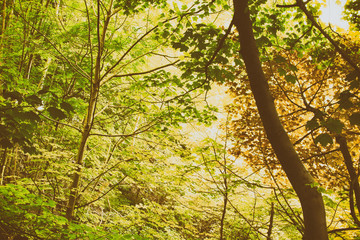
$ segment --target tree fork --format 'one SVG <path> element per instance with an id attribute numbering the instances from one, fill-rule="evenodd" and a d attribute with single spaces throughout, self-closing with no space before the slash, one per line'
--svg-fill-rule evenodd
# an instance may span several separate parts
<path id="1" fill-rule="evenodd" d="M 328 240 L 325 210 L 322 195 L 318 192 L 313 178 L 303 165 L 288 136 L 280 120 L 273 101 L 266 78 L 263 72 L 253 32 L 247 0 L 233 0 L 234 6 L 234 24 L 239 32 L 240 52 L 245 63 L 246 69 L 250 84 L 263 125 L 268 138 L 277 157 L 291 184 L 300 200 L 303 212 L 305 229 L 303 239 L 308 240 Z"/>

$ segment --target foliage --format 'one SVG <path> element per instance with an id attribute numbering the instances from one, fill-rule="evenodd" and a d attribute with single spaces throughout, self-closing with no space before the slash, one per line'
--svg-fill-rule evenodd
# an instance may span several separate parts
<path id="1" fill-rule="evenodd" d="M 58 239 L 267 239 L 269 233 L 273 239 L 297 239 L 304 232 L 300 206 L 283 173 L 263 130 L 241 56 L 237 33 L 230 24 L 232 11 L 228 1 L 181 1 L 177 3 L 163 0 L 129 1 L 125 0 L 83 1 L 4 1 L 1 7 L 0 50 L 0 238 Z M 344 238 L 357 239 L 357 232 L 335 231 L 339 228 L 358 228 L 356 210 L 354 218 L 353 181 L 348 167 L 359 165 L 359 74 L 328 40 L 320 34 L 300 8 L 276 7 L 272 1 L 250 1 L 254 32 L 265 74 L 283 124 L 302 160 L 318 183 L 315 187 L 322 192 L 330 221 L 329 230 Z M 360 46 L 356 32 L 346 32 L 341 35 L 332 34 L 331 29 L 324 29 L 356 64 Z M 226 86 L 234 102 L 224 108 L 217 98 L 212 105 L 209 96 L 222 94 Z M 357 1 L 350 1 L 346 7 L 347 18 L 357 30 Z M 339 139 L 345 139 L 351 157 L 349 165 L 340 149 Z M 320 4 L 307 3 L 310 13 L 317 14 Z M 72 196 L 75 200 L 73 213 L 68 214 Z M 214 136 L 214 128 L 220 125 L 220 133 Z"/>
<path id="2" fill-rule="evenodd" d="M 9 237 L 15 232 L 17 236 L 30 237 L 36 239 L 97 239 L 101 236 L 106 236 L 106 239 L 143 239 L 135 235 L 121 235 L 117 233 L 108 233 L 103 230 L 90 227 L 84 224 L 69 223 L 66 218 L 55 214 L 56 210 L 56 202 L 52 200 L 44 199 L 35 194 L 30 192 L 25 188 L 19 185 L 8 184 L 0 187 L 1 199 L 0 198 L 1 206 L 0 212 L 2 217 L 0 222 L 2 238 Z"/>

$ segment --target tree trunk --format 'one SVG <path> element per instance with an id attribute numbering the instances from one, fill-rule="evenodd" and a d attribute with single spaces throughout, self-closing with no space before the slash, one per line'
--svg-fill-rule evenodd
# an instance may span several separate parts
<path id="1" fill-rule="evenodd" d="M 114 1 L 110 1 L 109 8 L 105 17 L 103 27 L 101 33 L 101 26 L 100 22 L 101 20 L 100 1 L 97 1 L 97 45 L 98 43 L 97 50 L 96 59 L 94 73 L 91 79 L 91 86 L 90 97 L 88 106 L 87 110 L 87 114 L 85 118 L 80 142 L 76 160 L 77 167 L 76 171 L 73 176 L 72 183 L 70 189 L 70 194 L 66 211 L 66 218 L 70 221 L 72 220 L 78 194 L 78 191 L 83 162 L 83 158 L 87 141 L 90 135 L 90 132 L 93 126 L 96 110 L 96 106 L 100 89 L 101 73 L 101 64 L 106 34 L 107 28 L 111 18 L 112 14 L 111 10 L 113 2 Z"/>
<path id="2" fill-rule="evenodd" d="M 4 177 L 6 164 L 7 156 L 7 148 L 5 148 L 4 147 L 1 161 L 0 172 L 0 185 L 3 185 L 4 181 Z"/>
<path id="3" fill-rule="evenodd" d="M 360 226 L 360 222 L 357 216 L 356 217 L 356 212 L 354 206 L 354 200 L 352 194 L 353 196 L 353 192 L 355 196 L 355 203 L 359 213 L 360 211 L 360 187 L 358 179 L 358 174 L 354 166 L 353 165 L 353 161 L 350 153 L 348 147 L 346 137 L 338 135 L 336 139 L 340 147 L 340 150 L 343 156 L 346 167 L 349 174 L 350 178 L 349 182 L 351 191 L 350 192 L 350 206 L 351 214 L 355 223 L 359 226 Z"/>
<path id="4" fill-rule="evenodd" d="M 80 181 L 80 177 L 82 169 L 83 162 L 83 158 L 87 141 L 88 140 L 93 123 L 96 109 L 96 104 L 99 91 L 99 84 L 92 84 L 89 102 L 86 119 L 85 117 L 82 133 L 78 151 L 76 161 L 77 166 L 75 171 L 70 189 L 70 194 L 67 206 L 66 213 L 66 218 L 70 221 L 72 220 L 78 194 L 78 189 Z"/>
<path id="5" fill-rule="evenodd" d="M 280 120 L 263 71 L 259 57 L 259 53 L 256 44 L 253 32 L 247 0 L 233 0 L 234 4 L 234 24 L 238 30 L 241 48 L 240 53 L 245 63 L 246 69 L 250 83 L 251 89 L 254 96 L 259 113 L 268 138 L 277 157 L 291 184 L 300 200 L 302 208 L 304 219 L 305 230 L 303 239 L 310 240 L 328 240 L 325 210 L 321 194 L 317 190 L 314 180 L 302 163 L 289 138 Z"/>
<path id="6" fill-rule="evenodd" d="M 17 169 L 19 154 L 19 148 L 18 144 L 15 144 L 14 147 L 12 159 L 12 161 L 10 161 L 10 174 L 9 172 L 10 178 L 10 182 L 15 183 L 16 181 L 17 175 L 16 177 Z"/>
<path id="7" fill-rule="evenodd" d="M 223 170 L 222 175 L 223 173 L 223 187 L 224 185 L 223 192 L 223 206 L 222 215 L 220 223 L 220 240 L 223 240 L 224 238 L 224 230 L 225 218 L 227 209 L 229 188 L 228 187 L 228 178 L 227 167 L 226 155 L 224 158 Z"/>
<path id="8" fill-rule="evenodd" d="M 7 0 L 3 0 L 1 4 L 1 12 L 2 18 L 1 16 L 0 34 L 0 67 L 3 63 L 3 52 L 4 44 L 5 32 L 8 25 L 9 19 L 10 21 L 10 16 L 11 12 L 10 11 L 12 7 L 12 3 L 11 1 L 9 5 L 7 2 Z M 1 84 L 0 86 L 1 88 Z"/>

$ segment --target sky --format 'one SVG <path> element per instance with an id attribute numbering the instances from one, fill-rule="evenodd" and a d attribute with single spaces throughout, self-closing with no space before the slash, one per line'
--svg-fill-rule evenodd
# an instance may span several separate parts
<path id="1" fill-rule="evenodd" d="M 336 26 L 345 29 L 345 30 L 349 28 L 349 27 L 348 23 L 344 20 L 342 20 L 342 15 L 341 13 L 346 2 L 346 0 L 323 0 L 326 1 L 326 6 L 321 8 L 322 14 L 320 18 L 323 22 L 327 24 L 329 23 L 333 26 Z"/>

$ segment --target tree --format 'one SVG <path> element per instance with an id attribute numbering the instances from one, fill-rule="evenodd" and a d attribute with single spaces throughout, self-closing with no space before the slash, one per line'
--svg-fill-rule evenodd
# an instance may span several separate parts
<path id="1" fill-rule="evenodd" d="M 357 238 L 359 199 L 358 166 L 359 134 L 359 78 L 356 67 L 359 49 L 356 35 L 352 33 L 334 34 L 330 28 L 324 29 L 315 18 L 319 4 L 299 1 L 292 5 L 276 5 L 270 1 L 234 1 L 235 14 L 226 0 L 173 2 L 160 0 L 134 1 L 113 0 L 61 1 L 18 0 L 1 3 L 1 32 L 0 157 L 0 238 L 8 239 L 22 237 L 33 239 L 256 239 L 284 238 L 297 239 L 300 233 L 306 239 L 325 239 L 329 237 Z M 224 93 L 223 83 L 228 85 L 235 100 L 228 110 L 231 121 L 226 117 L 220 100 L 211 98 Z M 357 22 L 357 5 L 351 2 L 347 9 L 351 21 Z M 221 120 L 210 126 L 219 116 Z M 325 212 L 328 220 L 326 229 Z"/>
<path id="2" fill-rule="evenodd" d="M 16 20 L 7 29 L 8 33 L 6 59 L 2 67 L 4 113 L 1 117 L 3 157 L 1 165 L 3 184 L 9 183 L 9 178 L 14 183 L 25 185 L 34 194 L 57 201 L 56 216 L 65 212 L 70 233 L 72 227 L 84 220 L 84 209 L 90 209 L 96 215 L 109 195 L 117 208 L 124 207 L 115 200 L 119 196 L 135 206 L 132 210 L 147 214 L 153 214 L 134 205 L 142 203 L 146 198 L 164 202 L 158 195 L 164 194 L 160 187 L 151 186 L 158 170 L 166 165 L 161 163 L 167 154 L 160 154 L 162 145 L 174 146 L 177 142 L 167 135 L 173 126 L 194 119 L 207 123 L 214 119 L 212 115 L 213 108 L 208 105 L 198 108 L 192 100 L 199 88 L 207 84 L 203 66 L 180 76 L 163 70 L 179 62 L 179 57 L 166 54 L 167 48 L 178 43 L 183 24 L 191 25 L 193 15 L 209 14 L 209 3 L 198 8 L 192 7 L 180 9 L 176 6 L 166 15 L 147 16 L 144 11 L 150 9 L 156 11 L 157 6 L 168 9 L 164 1 L 145 1 L 132 3 L 121 1 L 45 1 L 28 1 L 26 5 L 20 1 L 14 3 Z M 207 40 L 198 32 L 208 32 L 211 38 L 217 38 L 218 28 L 198 24 L 194 33 L 195 37 Z M 33 231 L 21 227 L 29 218 L 9 226 L 9 237 L 12 232 L 33 237 Z M 9 168 L 9 159 L 22 168 L 21 173 L 14 167 Z M 182 75 L 187 66 L 185 61 L 178 68 Z M 164 64 L 151 66 L 152 59 Z M 23 37 L 17 30 L 22 28 L 26 29 Z M 6 155 L 11 147 L 15 149 L 11 155 Z M 27 149 L 35 145 L 34 153 Z M 140 191 L 126 190 L 130 186 Z M 150 172 L 149 176 L 143 175 L 141 171 Z M 136 231 L 131 227 L 122 231 Z M 155 197 L 150 192 L 157 188 Z M 27 199 L 32 203 L 40 200 L 33 199 Z M 216 49 L 216 41 L 210 47 Z M 131 21 L 140 23 L 136 27 Z M 138 198 L 136 194 L 145 195 Z M 137 20 L 144 17 L 144 21 Z"/>
<path id="3" fill-rule="evenodd" d="M 252 30 L 252 24 L 250 18 L 250 10 L 247 1 L 234 0 L 234 24 L 237 28 L 239 32 L 240 52 L 244 60 L 252 91 L 254 95 L 260 116 L 268 138 L 284 170 L 299 198 L 303 209 L 305 228 L 304 239 L 328 239 L 326 224 L 325 210 L 321 194 L 317 191 L 314 180 L 302 163 L 280 121 L 264 74 L 262 69 L 256 44 Z"/>

